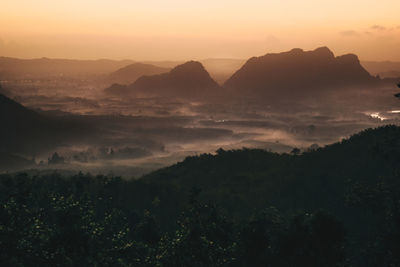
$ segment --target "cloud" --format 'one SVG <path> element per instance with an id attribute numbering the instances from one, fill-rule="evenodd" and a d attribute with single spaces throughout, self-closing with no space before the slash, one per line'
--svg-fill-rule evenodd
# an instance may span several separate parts
<path id="1" fill-rule="evenodd" d="M 385 31 L 387 28 L 383 26 L 379 25 L 375 25 L 371 26 L 371 29 L 378 31 Z"/>
<path id="2" fill-rule="evenodd" d="M 351 30 L 345 30 L 347 31 L 342 31 L 341 30 L 340 35 L 348 37 L 355 37 L 360 35 L 357 31 Z"/>

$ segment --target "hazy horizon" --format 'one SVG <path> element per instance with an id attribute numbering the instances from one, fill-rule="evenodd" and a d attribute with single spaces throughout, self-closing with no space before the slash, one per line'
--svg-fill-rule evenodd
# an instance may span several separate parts
<path id="1" fill-rule="evenodd" d="M 191 61 L 195 61 L 220 60 L 228 60 L 241 61 L 245 62 L 249 59 L 253 57 L 260 57 L 264 56 L 268 54 L 275 54 L 284 53 L 294 49 L 300 49 L 304 51 L 312 51 L 321 47 L 327 47 L 337 56 L 349 54 L 353 54 L 357 56 L 361 62 L 400 62 L 400 57 L 398 60 L 386 59 L 378 60 L 361 58 L 358 54 L 351 51 L 345 52 L 341 54 L 336 53 L 335 50 L 331 49 L 330 47 L 325 45 L 321 45 L 309 49 L 305 49 L 302 47 L 293 47 L 290 49 L 284 49 L 280 51 L 276 51 L 272 52 L 267 51 L 261 54 L 255 54 L 248 57 L 199 57 L 197 58 L 193 57 L 189 57 L 180 59 L 168 58 L 159 59 L 145 58 L 141 59 L 133 58 L 126 58 L 98 57 L 89 58 L 79 57 L 52 57 L 44 55 L 40 56 L 23 57 L 13 56 L 4 55 L 0 54 L 0 58 L 11 58 L 25 60 L 49 59 L 54 60 L 66 60 L 99 61 L 103 60 L 118 61 L 130 61 L 136 63 L 143 63 L 148 64 L 162 62 L 168 62 L 180 64 L 186 62 Z"/>
<path id="2" fill-rule="evenodd" d="M 204 1 L 200 4 L 181 0 L 165 1 L 154 0 L 143 2 L 119 0 L 115 2 L 101 1 L 57 1 L 41 0 L 33 2 L 27 0 L 17 1 L 4 0 L 0 12 L 0 55 L 21 58 L 38 58 L 45 57 L 54 58 L 93 59 L 106 58 L 111 59 L 158 60 L 180 60 L 216 58 L 234 58 L 243 59 L 268 53 L 285 51 L 297 47 L 309 50 L 322 46 L 328 46 L 337 55 L 349 53 L 357 54 L 362 60 L 387 61 L 400 61 L 400 23 L 398 17 L 400 1 L 388 0 L 376 2 L 358 0 L 354 1 L 317 2 L 310 0 L 291 1 L 287 0 L 274 3 L 267 3 L 258 0 L 248 1 Z"/>

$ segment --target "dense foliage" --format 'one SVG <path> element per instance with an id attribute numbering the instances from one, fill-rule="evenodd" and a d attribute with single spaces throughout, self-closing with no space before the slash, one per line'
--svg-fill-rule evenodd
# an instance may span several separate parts
<path id="1" fill-rule="evenodd" d="M 400 127 L 388 126 L 376 129 L 369 129 L 339 143 L 315 150 L 291 154 L 278 154 L 260 150 L 217 151 L 216 155 L 207 154 L 188 158 L 182 162 L 155 172 L 138 180 L 125 180 L 118 177 L 93 176 L 81 173 L 67 178 L 56 173 L 33 176 L 25 174 L 0 174 L 0 266 L 270 266 L 400 266 L 400 143 Z"/>

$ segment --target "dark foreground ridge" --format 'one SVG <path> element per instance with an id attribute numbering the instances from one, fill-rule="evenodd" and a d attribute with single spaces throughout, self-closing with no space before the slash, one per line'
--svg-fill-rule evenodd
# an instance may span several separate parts
<path id="1" fill-rule="evenodd" d="M 400 155 L 400 127 L 386 126 L 379 128 L 366 130 L 338 143 L 301 153 L 279 154 L 261 150 L 248 149 L 227 151 L 220 149 L 215 155 L 207 154 L 187 158 L 182 162 L 155 172 L 137 180 L 126 180 L 116 177 L 95 176 L 80 174 L 69 177 L 52 174 L 31 177 L 25 174 L 11 175 L 0 175 L 0 263 L 5 266 L 103 265 L 132 266 L 360 266 L 398 266 L 400 259 L 398 251 L 400 244 L 400 168 L 398 162 Z"/>

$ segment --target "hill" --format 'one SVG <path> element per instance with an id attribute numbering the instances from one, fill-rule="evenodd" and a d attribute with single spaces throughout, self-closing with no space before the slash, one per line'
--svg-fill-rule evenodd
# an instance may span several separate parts
<path id="1" fill-rule="evenodd" d="M 400 127 L 392 125 L 364 131 L 338 143 L 301 153 L 279 154 L 261 150 L 247 149 L 227 151 L 220 149 L 215 155 L 205 154 L 188 158 L 177 164 L 160 170 L 136 180 L 124 180 L 118 177 L 93 176 L 81 174 L 65 177 L 55 173 L 31 177 L 25 174 L 0 175 L 0 210 L 2 215 L 1 230 L 4 242 L 0 242 L 0 260 L 8 264 L 53 266 L 66 261 L 100 265 L 104 263 L 141 266 L 270 266 L 284 267 L 293 266 L 306 267 L 358 266 L 398 266 L 400 257 L 397 251 L 400 240 L 400 183 L 398 159 L 400 155 Z"/>
<path id="2" fill-rule="evenodd" d="M 3 88 L 1 84 L 0 85 L 0 94 L 3 95 L 10 95 L 10 92 L 4 88 Z"/>
<path id="3" fill-rule="evenodd" d="M 399 169 L 397 159 L 400 155 L 400 128 L 396 126 L 386 126 L 379 128 L 366 130 L 338 143 L 300 154 L 280 154 L 259 150 L 248 149 L 227 151 L 219 150 L 216 155 L 206 154 L 188 158 L 177 164 L 157 171 L 144 177 L 143 180 L 152 185 L 172 186 L 179 192 L 189 192 L 195 188 L 200 192 L 201 199 L 206 202 L 217 203 L 227 210 L 229 214 L 238 218 L 244 218 L 266 207 L 272 206 L 287 214 L 292 214 L 303 209 L 311 213 L 320 210 L 325 210 L 343 222 L 349 234 L 349 239 L 358 247 L 373 243 L 377 238 L 376 234 L 384 232 L 385 193 L 379 190 L 396 190 L 388 195 L 399 194 L 399 178 L 396 173 Z"/>
<path id="4" fill-rule="evenodd" d="M 43 115 L 27 108 L 15 101 L 1 94 L 0 95 L 0 126 L 2 130 L 0 132 L 0 152 L 13 153 L 25 153 L 29 155 L 33 155 L 37 152 L 52 146 L 58 145 L 74 138 L 84 138 L 87 134 L 91 132 L 91 126 L 87 125 L 87 122 L 80 121 L 79 117 L 65 116 L 54 118 L 50 116 Z"/>
<path id="5" fill-rule="evenodd" d="M 133 63 L 117 70 L 117 71 L 110 73 L 109 78 L 109 80 L 113 83 L 126 84 L 130 84 L 134 82 L 140 77 L 146 75 L 152 75 L 164 73 L 169 71 L 170 69 L 171 68 L 167 68 L 159 67 L 154 65 L 141 63 Z"/>
<path id="6" fill-rule="evenodd" d="M 132 84 L 124 88 L 119 85 L 115 85 L 106 89 L 106 93 L 132 95 L 143 97 L 163 96 L 164 97 L 200 97 L 214 94 L 218 94 L 220 87 L 210 76 L 200 62 L 190 61 L 173 68 L 170 72 L 156 75 L 147 76 L 143 76 L 138 79 Z"/>
<path id="7" fill-rule="evenodd" d="M 299 208 L 313 209 L 325 207 L 334 208 L 343 198 L 347 179 L 355 179 L 359 182 L 366 182 L 377 181 L 378 177 L 389 176 L 391 171 L 397 166 L 396 159 L 400 154 L 400 128 L 396 126 L 387 126 L 379 128 L 366 130 L 353 136 L 349 139 L 316 150 L 305 152 L 300 155 L 281 154 L 260 150 L 249 149 L 226 151 L 219 149 L 215 155 L 207 154 L 187 158 L 182 162 L 147 175 L 142 179 L 151 183 L 172 184 L 184 192 L 196 187 L 202 190 L 205 197 L 220 201 L 234 210 L 241 208 L 246 211 L 269 203 L 280 208 L 295 210 Z"/>
<path id="8" fill-rule="evenodd" d="M 48 121 L 37 113 L 26 108 L 20 104 L 3 95 L 0 94 L 0 123 L 2 130 L 0 133 L 0 140 L 1 146 L 3 150 L 8 150 L 12 148 L 19 147 L 22 139 L 27 138 L 29 139 L 40 135 L 40 129 L 46 130 L 48 125 Z"/>
<path id="9" fill-rule="evenodd" d="M 276 54 L 267 54 L 263 56 L 250 58 L 246 63 L 225 82 L 224 86 L 233 92 L 241 94 L 270 95 L 282 95 L 282 92 L 294 94 L 298 93 L 303 94 L 314 91 L 320 91 L 326 88 L 332 88 L 362 86 L 374 84 L 380 81 L 368 73 L 361 65 L 359 60 L 356 55 L 351 54 L 335 57 L 333 53 L 326 47 L 322 47 L 312 51 L 304 51 L 300 49 L 294 49 L 290 51 Z"/>

